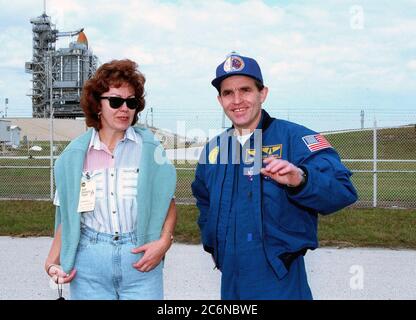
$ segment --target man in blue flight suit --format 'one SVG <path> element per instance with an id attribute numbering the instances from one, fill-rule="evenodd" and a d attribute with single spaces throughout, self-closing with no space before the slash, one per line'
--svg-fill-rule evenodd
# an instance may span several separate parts
<path id="1" fill-rule="evenodd" d="M 200 214 L 198 221 L 204 250 L 211 254 L 218 269 L 222 272 L 221 289 L 221 299 L 313 299 L 308 283 L 303 257 L 308 249 L 318 248 L 317 231 L 317 215 L 333 213 L 357 201 L 357 194 L 350 180 L 351 173 L 341 162 L 338 154 L 323 136 L 303 126 L 289 122 L 272 118 L 262 107 L 269 89 L 264 86 L 260 67 L 254 59 L 233 53 L 216 68 L 216 77 L 211 83 L 218 91 L 218 100 L 233 126 L 209 142 L 205 147 L 197 167 L 192 189 Z"/>

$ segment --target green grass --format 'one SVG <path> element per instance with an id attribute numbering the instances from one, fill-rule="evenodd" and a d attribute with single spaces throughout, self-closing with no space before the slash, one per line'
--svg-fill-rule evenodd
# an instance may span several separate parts
<path id="1" fill-rule="evenodd" d="M 319 216 L 319 237 L 321 246 L 366 247 L 407 248 L 416 249 L 416 210 L 372 209 L 345 209 L 335 214 L 327 216 Z M 42 201 L 0 201 L 0 236 L 52 236 L 54 223 L 54 207 L 50 202 Z M 175 233 L 175 238 L 177 242 L 192 244 L 200 244 L 200 236 L 196 221 L 199 213 L 195 205 L 178 205 L 178 221 Z"/>
<path id="2" fill-rule="evenodd" d="M 196 206 L 192 205 L 177 205 L 177 224 L 175 234 L 176 241 L 184 243 L 192 244 L 196 244 L 200 243 L 200 236 L 199 229 L 196 222 L 199 214 L 199 211 Z"/>
<path id="3" fill-rule="evenodd" d="M 416 141 L 416 131 L 415 127 L 401 127 L 403 128 L 379 129 L 377 133 L 378 159 L 415 159 Z M 367 131 L 358 131 L 335 134 L 325 135 L 328 141 L 337 149 L 340 154 L 341 158 L 350 159 L 373 159 L 373 130 Z"/>
<path id="4" fill-rule="evenodd" d="M 50 195 L 50 169 L 25 169 L 21 168 L 13 169 L 3 169 L 0 170 L 0 179 L 2 182 L 0 185 L 0 197 L 5 198 L 25 197 L 30 198 L 48 198 Z"/>
<path id="5" fill-rule="evenodd" d="M 391 203 L 389 206 L 395 205 L 401 207 L 416 207 L 416 191 L 414 186 L 416 185 L 416 172 L 414 173 L 379 173 L 377 176 L 378 196 L 378 201 L 382 202 Z M 357 172 L 353 174 L 352 181 L 358 192 L 359 196 L 359 201 L 372 201 L 373 195 L 373 173 L 365 173 Z"/>
<path id="6" fill-rule="evenodd" d="M 54 219 L 54 207 L 51 202 L 41 201 L 0 201 L 0 235 L 5 236 L 5 235 L 22 237 L 31 236 L 49 236 L 53 235 Z"/>
<path id="7" fill-rule="evenodd" d="M 371 247 L 403 248 L 409 248 L 416 249 L 416 210 L 380 209 L 346 209 L 338 213 L 327 216 L 321 216 L 319 222 L 319 236 L 321 245 L 326 246 Z"/>

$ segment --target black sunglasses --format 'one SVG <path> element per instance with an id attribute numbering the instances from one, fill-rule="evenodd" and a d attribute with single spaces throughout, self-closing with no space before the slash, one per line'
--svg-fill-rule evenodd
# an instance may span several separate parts
<path id="1" fill-rule="evenodd" d="M 128 108 L 133 110 L 137 108 L 138 106 L 138 102 L 136 98 L 134 97 L 125 99 L 120 97 L 100 97 L 100 99 L 107 99 L 111 108 L 116 109 L 120 107 L 126 102 L 126 104 Z"/>

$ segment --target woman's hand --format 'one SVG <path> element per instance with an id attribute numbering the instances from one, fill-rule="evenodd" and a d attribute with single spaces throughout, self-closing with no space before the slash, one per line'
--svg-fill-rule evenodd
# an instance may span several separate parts
<path id="1" fill-rule="evenodd" d="M 74 269 L 69 273 L 71 274 L 66 274 L 62 269 L 60 265 L 54 264 L 52 264 L 47 267 L 47 272 L 48 274 L 52 279 L 55 283 L 60 284 L 68 283 L 72 281 L 76 274 L 76 270 Z"/>
<path id="2" fill-rule="evenodd" d="M 53 280 L 56 283 L 62 284 L 71 282 L 74 277 L 75 277 L 76 271 L 75 269 L 70 272 L 70 274 L 67 274 L 64 272 L 59 264 L 60 258 L 62 234 L 62 227 L 60 224 L 57 229 L 47 258 L 45 262 L 45 271 Z"/>
<path id="3" fill-rule="evenodd" d="M 135 254 L 139 253 L 144 252 L 144 254 L 140 260 L 133 264 L 133 267 L 139 271 L 144 272 L 149 272 L 159 264 L 163 258 L 170 247 L 172 242 L 170 235 L 168 236 L 163 236 L 158 240 L 145 244 L 142 246 L 133 249 L 131 252 Z"/>

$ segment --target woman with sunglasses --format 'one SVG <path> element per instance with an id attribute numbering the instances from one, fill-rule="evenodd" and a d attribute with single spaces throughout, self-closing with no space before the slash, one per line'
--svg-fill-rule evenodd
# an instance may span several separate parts
<path id="1" fill-rule="evenodd" d="M 175 167 L 168 161 L 160 143 L 147 128 L 135 126 L 139 114 L 145 107 L 144 90 L 145 77 L 137 68 L 137 64 L 130 60 L 114 60 L 101 66 L 93 77 L 86 82 L 82 92 L 81 103 L 89 130 L 69 144 L 57 160 L 55 166 L 56 192 L 54 202 L 56 206 L 55 235 L 45 265 L 46 273 L 57 283 L 70 283 L 70 299 L 163 299 L 163 265 L 164 257 L 172 242 L 176 219 L 176 207 L 173 199 L 176 181 Z"/>

